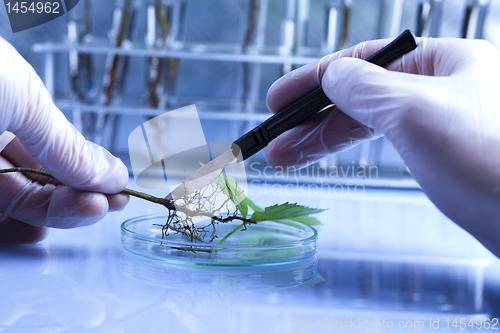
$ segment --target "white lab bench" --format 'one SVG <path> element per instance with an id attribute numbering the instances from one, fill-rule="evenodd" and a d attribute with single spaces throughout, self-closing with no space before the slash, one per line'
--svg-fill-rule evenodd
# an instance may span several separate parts
<path id="1" fill-rule="evenodd" d="M 455 319 L 490 318 L 490 306 L 484 299 L 483 291 L 485 275 L 491 267 L 499 266 L 498 261 L 470 236 L 443 216 L 419 191 L 404 191 L 367 189 L 362 195 L 334 194 L 312 196 L 302 195 L 262 195 L 253 197 L 257 204 L 267 205 L 287 201 L 329 209 L 318 217 L 325 224 L 319 228 L 319 250 L 316 258 L 277 268 L 261 269 L 176 267 L 127 253 L 120 244 L 120 224 L 128 218 L 163 211 L 162 207 L 133 198 L 123 211 L 109 214 L 104 220 L 93 226 L 70 230 L 52 230 L 46 240 L 34 246 L 4 246 L 0 248 L 0 332 L 277 332 L 311 331 L 303 328 L 316 324 L 327 328 L 333 318 L 335 324 L 363 318 L 374 323 L 417 325 L 420 320 L 424 326 L 411 331 L 428 331 L 430 323 L 440 320 L 440 330 L 446 331 L 447 318 L 450 326 Z M 357 331 L 374 331 L 358 322 Z M 462 331 L 477 331 L 468 327 Z"/>

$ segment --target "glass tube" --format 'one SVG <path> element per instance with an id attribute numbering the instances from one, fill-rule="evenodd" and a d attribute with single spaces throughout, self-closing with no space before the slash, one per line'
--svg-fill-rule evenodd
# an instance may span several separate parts
<path id="1" fill-rule="evenodd" d="M 393 38 L 397 36 L 401 31 L 401 26 L 402 18 L 405 2 L 405 0 L 381 0 L 379 24 L 377 38 Z"/>
<path id="2" fill-rule="evenodd" d="M 429 0 L 420 2 L 418 7 L 417 14 L 417 19 L 416 36 L 421 37 L 439 37 L 439 32 L 441 23 L 442 15 L 442 0 Z"/>
<path id="3" fill-rule="evenodd" d="M 281 46 L 279 52 L 283 55 L 299 54 L 302 53 L 302 48 L 307 46 L 307 38 L 309 22 L 310 0 L 285 0 L 281 28 Z"/>
<path id="4" fill-rule="evenodd" d="M 77 52 L 75 49 L 69 49 L 68 54 L 69 73 L 71 80 L 71 88 L 72 98 L 79 101 L 87 101 L 91 90 L 93 86 L 93 60 L 91 55 Z M 88 44 L 92 39 L 90 31 L 90 25 L 91 5 L 90 0 L 86 0 L 80 10 L 73 10 L 68 14 L 69 19 L 67 25 L 68 33 L 67 37 L 70 44 Z M 79 108 L 75 107 L 72 111 L 72 121 L 75 126 L 85 137 L 89 137 L 93 133 L 95 118 L 92 114 L 83 114 Z"/>
<path id="5" fill-rule="evenodd" d="M 298 0 L 297 9 L 296 21 L 294 53 L 297 54 L 303 54 L 303 48 L 307 47 L 308 30 L 309 26 L 309 22 L 310 0 Z"/>
<path id="6" fill-rule="evenodd" d="M 155 57 L 147 57 L 147 78 L 146 87 L 147 85 L 146 98 L 149 105 L 155 108 L 162 108 L 166 106 L 170 106 L 170 97 L 175 86 L 177 75 L 178 59 Z M 168 1 L 154 0 L 147 7 L 146 37 L 145 39 L 147 47 L 153 49 L 166 49 L 170 48 L 171 37 L 173 32 L 172 27 L 174 1 Z"/>
<path id="7" fill-rule="evenodd" d="M 461 36 L 463 38 L 472 38 L 481 39 L 483 35 L 484 26 L 489 5 L 490 1 L 488 0 L 469 0 L 466 7 L 463 21 L 462 25 Z"/>
<path id="8" fill-rule="evenodd" d="M 187 0 L 174 0 L 172 6 L 171 28 L 171 32 L 169 36 L 168 44 L 174 49 L 179 49 L 184 46 L 186 26 Z"/>
<path id="9" fill-rule="evenodd" d="M 325 15 L 324 32 L 322 44 L 322 49 L 324 53 L 332 53 L 340 49 L 345 48 L 347 41 L 349 21 L 350 21 L 350 14 L 351 0 L 345 0 L 340 2 L 338 1 L 331 2 L 325 6 Z"/>
<path id="10" fill-rule="evenodd" d="M 126 0 L 122 1 L 118 0 L 113 15 L 112 27 L 108 35 L 112 46 L 119 48 L 132 44 L 132 34 L 134 30 L 134 25 L 137 13 L 141 5 L 141 0 Z M 129 57 L 110 53 L 107 58 L 103 83 L 103 91 L 101 97 L 101 105 L 108 106 L 114 102 L 117 96 L 120 100 L 123 96 L 125 87 L 125 81 L 128 71 Z M 103 133 L 108 121 L 109 115 L 105 112 L 100 110 L 97 115 L 94 137 L 94 142 L 101 145 L 103 144 Z M 112 124 L 117 122 L 116 116 L 111 119 Z M 114 139 L 114 132 L 111 139 Z"/>
<path id="11" fill-rule="evenodd" d="M 241 47 L 241 52 L 246 54 L 253 43 L 256 35 L 258 15 L 258 0 L 246 0 L 245 5 L 246 11 L 243 13 L 244 17 L 241 22 L 246 22 L 244 29 L 242 46 Z M 240 103 L 242 111 L 246 111 L 247 107 L 247 100 L 251 93 L 251 83 L 252 71 L 251 64 L 247 62 L 242 62 L 242 87 L 240 97 Z"/>
<path id="12" fill-rule="evenodd" d="M 281 26 L 281 45 L 279 51 L 280 54 L 285 55 L 290 55 L 292 52 L 294 47 L 295 33 L 295 21 L 296 7 L 297 3 L 296 0 L 286 0 L 284 6 L 283 16 Z"/>

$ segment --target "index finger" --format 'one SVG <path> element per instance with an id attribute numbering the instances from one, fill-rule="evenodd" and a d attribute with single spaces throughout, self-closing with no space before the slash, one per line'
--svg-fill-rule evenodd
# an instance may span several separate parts
<path id="1" fill-rule="evenodd" d="M 266 102 L 268 107 L 271 112 L 276 113 L 283 109 L 294 102 L 320 86 L 323 75 L 331 61 L 344 57 L 351 57 L 366 58 L 381 49 L 391 41 L 390 39 L 384 39 L 382 40 L 376 40 L 368 42 L 363 42 L 350 48 L 328 55 L 317 61 L 305 65 L 293 71 L 288 73 L 277 80 L 269 89 Z"/>
<path id="2" fill-rule="evenodd" d="M 330 63 L 340 58 L 351 57 L 365 59 L 377 52 L 392 41 L 392 39 L 381 39 L 363 42 L 349 48 L 326 56 L 319 60 L 301 67 L 285 75 L 279 79 L 270 87 L 267 97 L 267 105 L 271 112 L 276 113 L 320 86 L 324 74 Z M 465 56 L 463 52 L 473 52 L 474 47 L 468 47 L 463 43 L 457 46 L 456 39 L 439 39 L 417 38 L 418 48 L 404 55 L 387 66 L 387 70 L 424 75 L 449 75 Z"/>
<path id="3" fill-rule="evenodd" d="M 14 166 L 28 168 L 42 171 L 46 171 L 26 150 L 22 144 L 16 136 L 5 148 L 0 154 L 10 161 Z M 56 185 L 62 185 L 62 183 L 54 179 L 34 174 L 24 173 L 27 178 L 31 180 L 39 183 L 43 185 L 50 183 Z"/>

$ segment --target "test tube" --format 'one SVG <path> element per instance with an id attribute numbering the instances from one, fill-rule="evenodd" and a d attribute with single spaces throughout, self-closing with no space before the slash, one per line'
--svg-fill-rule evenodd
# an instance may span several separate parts
<path id="1" fill-rule="evenodd" d="M 79 41 L 78 34 L 79 36 L 77 22 L 74 20 L 69 20 L 67 25 L 68 31 L 68 42 L 71 44 L 78 44 Z M 76 50 L 72 49 L 69 52 L 69 67 L 70 75 L 72 78 L 76 76 L 78 72 L 78 53 Z M 72 89 L 76 88 L 72 86 Z"/>
<path id="2" fill-rule="evenodd" d="M 461 37 L 464 38 L 472 38 L 481 39 L 483 35 L 484 26 L 489 5 L 490 1 L 488 0 L 469 0 L 466 7 L 462 26 Z"/>
<path id="3" fill-rule="evenodd" d="M 90 55 L 86 54 L 80 54 L 74 49 L 70 49 L 69 54 L 69 70 L 72 81 L 71 87 L 73 92 L 79 100 L 84 100 L 90 88 L 90 75 L 92 71 L 91 66 Z M 69 44 L 84 44 L 91 40 L 90 31 L 90 0 L 85 0 L 83 10 L 79 11 L 75 10 L 70 12 L 67 26 L 68 36 L 67 34 Z"/>
<path id="4" fill-rule="evenodd" d="M 425 1 L 419 3 L 417 11 L 417 19 L 416 36 L 422 36 L 425 25 L 426 26 L 429 19 L 430 14 L 431 4 L 429 1 Z"/>
<path id="5" fill-rule="evenodd" d="M 284 12 L 281 30 L 281 41 L 280 54 L 285 55 L 300 53 L 302 47 L 307 45 L 307 36 L 309 21 L 309 10 L 310 4 L 309 0 L 287 0 L 284 5 Z"/>
<path id="6" fill-rule="evenodd" d="M 427 0 L 419 3 L 417 14 L 417 20 L 416 35 L 419 37 L 439 37 L 439 33 L 442 15 L 442 0 Z"/>
<path id="7" fill-rule="evenodd" d="M 119 48 L 132 43 L 132 36 L 134 29 L 134 22 L 138 11 L 141 5 L 141 0 L 117 0 L 113 15 L 112 27 L 108 34 L 110 41 L 110 45 Z M 109 53 L 107 58 L 103 83 L 103 93 L 101 98 L 101 102 L 105 107 L 110 105 L 116 96 L 122 98 L 125 86 L 125 80 L 128 71 L 129 57 L 118 55 L 113 53 Z M 103 133 L 108 121 L 109 116 L 105 110 L 101 108 L 97 115 L 96 126 L 94 136 L 94 142 L 102 145 Z M 118 120 L 113 117 L 112 123 L 117 123 Z"/>
<path id="8" fill-rule="evenodd" d="M 146 48 L 150 49 L 154 48 L 156 41 L 156 14 L 155 5 L 151 3 L 147 5 L 146 10 L 146 29 L 145 42 Z"/>
<path id="9" fill-rule="evenodd" d="M 68 53 L 69 74 L 71 79 L 71 86 L 72 98 L 78 101 L 85 101 L 89 96 L 92 86 L 93 67 L 91 55 L 79 53 L 76 49 L 70 49 Z M 75 45 L 88 43 L 92 38 L 90 32 L 90 13 L 91 5 L 90 0 L 86 0 L 83 5 L 79 10 L 75 9 L 70 12 L 68 16 L 69 18 L 67 26 L 68 32 L 68 43 Z M 77 102 L 75 105 L 72 110 L 72 121 L 75 127 L 87 137 L 92 133 L 94 127 L 92 114 L 82 114 Z"/>
<path id="10" fill-rule="evenodd" d="M 283 16 L 281 30 L 281 45 L 279 51 L 280 55 L 287 55 L 302 54 L 307 46 L 307 37 L 309 21 L 310 0 L 287 0 L 284 4 Z M 286 62 L 283 66 L 283 72 L 286 73 L 293 69 L 293 63 Z"/>
<path id="11" fill-rule="evenodd" d="M 440 33 L 440 28 L 442 20 L 442 16 L 443 4 L 442 0 L 434 0 L 432 4 L 432 10 L 431 21 L 429 31 L 429 37 L 439 37 Z"/>
<path id="12" fill-rule="evenodd" d="M 242 13 L 243 17 L 241 21 L 245 22 L 243 30 L 243 39 L 241 47 L 241 52 L 246 54 L 253 43 L 256 35 L 258 22 L 258 0 L 245 0 L 244 2 L 246 10 Z M 241 73 L 242 81 L 242 87 L 240 95 L 240 106 L 243 111 L 245 111 L 247 107 L 247 100 L 251 93 L 251 83 L 252 71 L 251 64 L 247 62 L 241 63 L 242 69 Z"/>
<path id="13" fill-rule="evenodd" d="M 350 14 L 351 0 L 346 0 L 339 2 L 337 1 L 331 2 L 325 6 L 325 12 L 324 35 L 322 45 L 322 49 L 324 53 L 332 53 L 340 49 L 342 49 L 346 46 L 348 34 L 348 27 L 350 19 Z"/>
<path id="14" fill-rule="evenodd" d="M 244 3 L 241 22 L 242 22 L 242 36 L 241 53 L 247 53 L 249 48 L 255 39 L 257 27 L 258 13 L 258 0 L 244 0 L 243 3 Z"/>
<path id="15" fill-rule="evenodd" d="M 380 8 L 379 23 L 377 37 L 380 38 L 394 38 L 400 33 L 401 29 L 401 25 L 404 6 L 406 0 L 382 0 Z"/>
<path id="16" fill-rule="evenodd" d="M 139 0 L 125 0 L 125 2 L 121 1 L 117 1 L 117 6 L 114 11 L 113 16 L 112 27 L 109 33 L 110 40 L 110 44 L 117 48 L 121 48 L 128 44 L 132 44 L 135 19 L 139 8 L 141 4 Z M 107 106 L 110 105 L 113 99 L 113 94 L 115 90 L 124 90 L 124 82 L 128 68 L 128 57 L 110 53 L 107 58 L 104 81 L 104 97 L 103 104 Z"/>
<path id="17" fill-rule="evenodd" d="M 163 107 L 169 103 L 169 98 L 175 84 L 177 73 L 177 59 L 154 57 L 148 57 L 147 62 L 147 80 L 146 84 L 147 88 L 146 97 L 150 106 L 156 108 Z M 147 7 L 147 23 L 145 41 L 148 48 L 155 49 L 166 49 L 170 47 L 169 41 L 172 34 L 172 21 L 174 1 L 156 0 L 150 3 Z"/>
<path id="18" fill-rule="evenodd" d="M 309 22 L 310 0 L 298 0 L 297 9 L 295 34 L 294 51 L 295 54 L 303 54 L 303 48 L 307 48 L 307 38 Z"/>
<path id="19" fill-rule="evenodd" d="M 181 49 L 184 45 L 185 37 L 186 23 L 187 1 L 185 0 L 174 0 L 172 6 L 171 28 L 171 32 L 169 36 L 169 40 L 167 41 L 171 48 L 176 49 Z"/>
<path id="20" fill-rule="evenodd" d="M 290 55 L 293 51 L 295 36 L 295 24 L 296 4 L 297 4 L 296 0 L 286 0 L 284 6 L 283 17 L 281 25 L 281 45 L 279 51 L 280 54 L 285 55 Z"/>
<path id="21" fill-rule="evenodd" d="M 147 23 L 146 40 L 149 36 L 153 36 L 154 42 L 148 41 L 145 43 L 151 47 L 155 43 L 162 47 L 178 49 L 183 47 L 184 38 L 182 34 L 184 33 L 184 18 L 186 5 L 185 0 L 152 0 L 147 7 Z"/>
<path id="22" fill-rule="evenodd" d="M 325 29 L 324 34 L 323 45 L 322 43 L 324 53 L 333 53 L 335 50 L 338 43 L 338 29 L 339 11 L 337 6 L 333 5 L 327 5 L 325 8 Z"/>

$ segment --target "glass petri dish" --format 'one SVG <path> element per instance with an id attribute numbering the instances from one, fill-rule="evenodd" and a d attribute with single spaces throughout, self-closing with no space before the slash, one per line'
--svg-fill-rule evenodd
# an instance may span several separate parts
<path id="1" fill-rule="evenodd" d="M 170 234 L 162 239 L 161 227 L 154 224 L 164 224 L 167 218 L 166 214 L 139 216 L 128 220 L 121 224 L 121 238 L 122 246 L 127 250 L 137 255 L 152 259 L 180 264 L 234 266 L 251 266 L 283 264 L 306 259 L 315 255 L 317 250 L 317 231 L 310 226 L 297 222 L 288 222 L 284 224 L 272 222 L 260 222 L 254 225 L 248 225 L 247 230 L 236 232 L 221 245 L 217 245 L 217 239 L 210 243 L 192 243 L 181 234 Z M 240 223 L 225 223 L 217 225 L 217 233 L 220 239 L 237 227 Z"/>
<path id="2" fill-rule="evenodd" d="M 288 290 L 306 287 L 322 280 L 317 273 L 317 266 L 318 260 L 316 256 L 297 261 L 276 265 L 242 266 L 234 266 L 228 265 L 222 266 L 177 264 L 164 261 L 153 260 L 136 255 L 122 248 L 120 264 L 120 269 L 122 273 L 139 282 L 171 289 L 204 291 L 243 292 Z"/>

